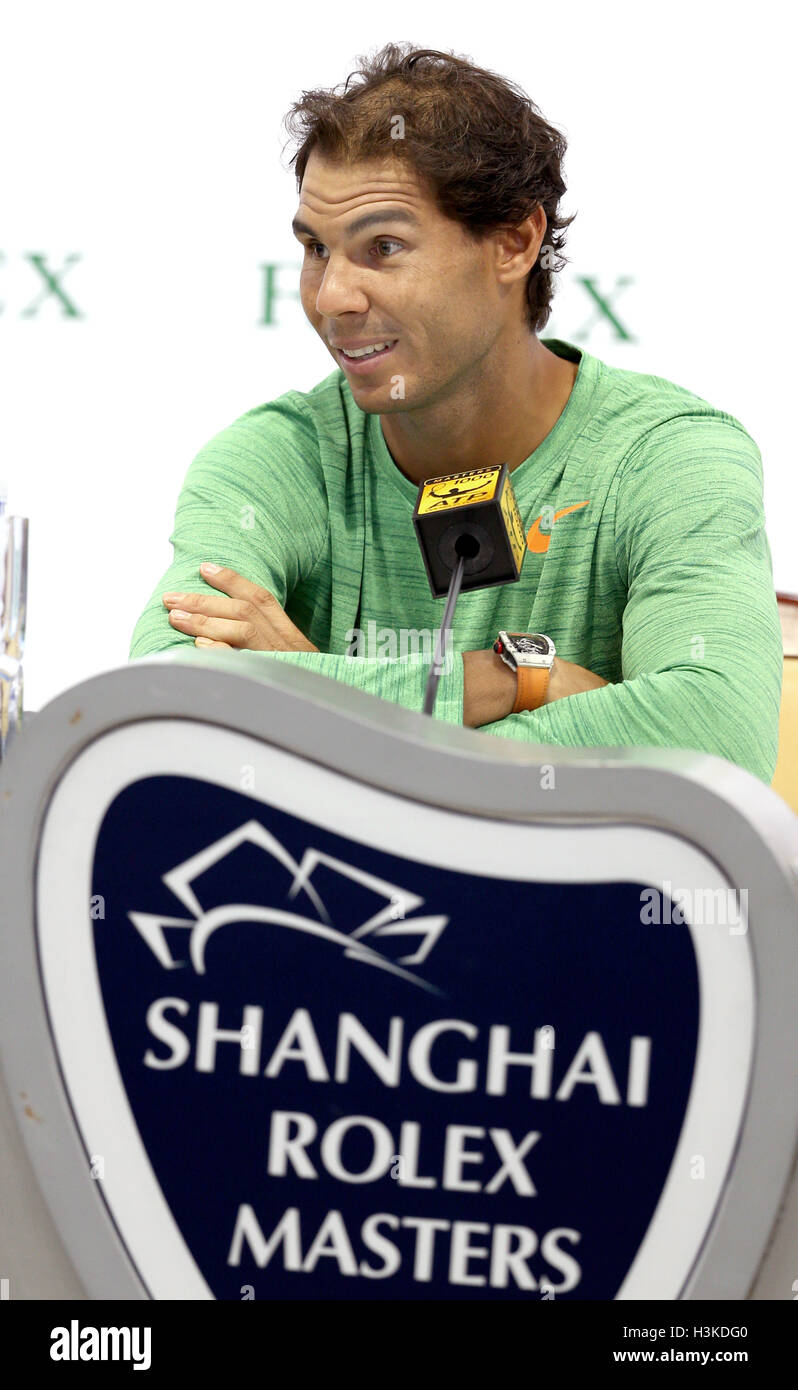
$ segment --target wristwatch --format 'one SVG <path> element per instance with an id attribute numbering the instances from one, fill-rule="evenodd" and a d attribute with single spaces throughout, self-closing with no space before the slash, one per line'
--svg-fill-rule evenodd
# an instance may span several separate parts
<path id="1" fill-rule="evenodd" d="M 517 694 L 512 713 L 538 709 L 544 703 L 556 650 L 553 642 L 547 635 L 538 633 L 510 633 L 501 630 L 493 648 L 510 668 L 517 672 Z"/>

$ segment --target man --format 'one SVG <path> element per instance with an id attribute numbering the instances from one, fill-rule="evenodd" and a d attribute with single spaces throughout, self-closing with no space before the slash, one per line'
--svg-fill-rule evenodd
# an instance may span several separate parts
<path id="1" fill-rule="evenodd" d="M 441 678 L 434 715 L 494 735 L 556 745 L 680 747 L 708 751 L 740 764 L 769 784 L 776 764 L 782 664 L 781 634 L 764 523 L 760 451 L 738 420 L 669 381 L 609 366 L 566 342 L 537 336 L 550 314 L 552 254 L 561 248 L 562 139 L 524 95 L 497 76 L 450 55 L 389 44 L 360 72 L 365 81 L 345 94 L 307 92 L 290 113 L 305 138 L 295 160 L 300 199 L 293 228 L 305 251 L 300 284 L 303 309 L 335 360 L 336 370 L 307 393 L 291 391 L 246 413 L 212 439 L 192 463 L 180 495 L 173 535 L 174 559 L 135 627 L 131 660 L 186 642 L 237 649 L 247 662 L 283 658 L 416 710 L 422 709 L 430 652 L 394 653 L 387 638 L 403 629 L 432 632 L 441 624 L 444 600 L 432 598 L 411 518 L 421 480 L 507 461 L 529 547 L 518 583 L 461 594 L 453 623 L 453 659 Z M 536 699 L 523 698 L 517 674 L 493 648 L 500 630 L 548 635 L 558 653 Z M 353 635 L 377 634 L 382 647 L 353 655 Z"/>

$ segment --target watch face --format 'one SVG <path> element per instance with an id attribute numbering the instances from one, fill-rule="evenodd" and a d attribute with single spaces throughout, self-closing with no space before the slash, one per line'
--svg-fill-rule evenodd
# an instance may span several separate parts
<path id="1" fill-rule="evenodd" d="M 524 634 L 517 635 L 509 634 L 516 652 L 545 655 L 549 652 L 549 645 L 543 636 Z"/>

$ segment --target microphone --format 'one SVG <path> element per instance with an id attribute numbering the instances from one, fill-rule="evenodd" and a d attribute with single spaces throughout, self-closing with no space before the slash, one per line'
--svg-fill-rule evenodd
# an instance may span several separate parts
<path id="1" fill-rule="evenodd" d="M 497 465 L 429 479 L 421 482 L 412 518 L 433 597 L 447 596 L 443 622 L 437 636 L 435 652 L 427 683 L 423 712 L 432 714 L 443 664 L 446 643 L 458 595 L 462 592 L 519 581 L 526 547 L 523 524 L 511 483 L 507 462 Z"/>

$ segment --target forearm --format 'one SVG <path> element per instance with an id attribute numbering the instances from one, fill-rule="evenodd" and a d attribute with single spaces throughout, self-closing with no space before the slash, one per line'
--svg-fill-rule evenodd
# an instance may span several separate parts
<path id="1" fill-rule="evenodd" d="M 485 649 L 463 653 L 464 678 L 463 725 L 477 728 L 500 721 L 510 716 L 516 699 L 517 675 L 493 649 Z M 595 689 L 608 684 L 602 677 L 584 667 L 555 657 L 548 682 L 545 706 L 572 695 Z"/>
<path id="2" fill-rule="evenodd" d="M 400 658 L 367 658 L 312 651 L 280 651 L 226 650 L 222 648 L 197 649 L 192 641 L 178 639 L 165 649 L 190 659 L 219 655 L 232 666 L 256 680 L 261 672 L 268 672 L 268 662 L 281 661 L 302 667 L 403 707 L 420 712 L 423 706 L 431 658 L 424 652 L 412 653 Z M 435 719 L 461 725 L 463 708 L 463 657 L 453 652 L 447 659 L 439 682 L 434 713 Z"/>
<path id="3" fill-rule="evenodd" d="M 769 785 L 775 768 L 778 747 L 779 675 L 775 668 L 765 666 L 754 689 L 740 672 L 736 681 L 711 668 L 687 667 L 648 673 L 547 705 L 534 712 L 514 714 L 482 727 L 480 733 L 537 743 L 575 747 L 643 747 L 678 748 L 710 753 L 738 764 Z"/>

